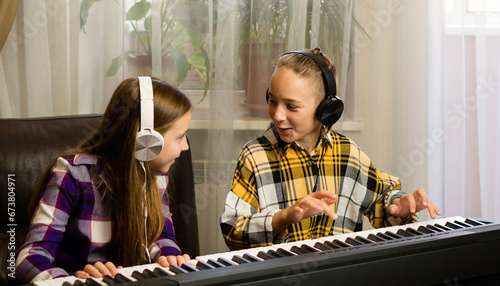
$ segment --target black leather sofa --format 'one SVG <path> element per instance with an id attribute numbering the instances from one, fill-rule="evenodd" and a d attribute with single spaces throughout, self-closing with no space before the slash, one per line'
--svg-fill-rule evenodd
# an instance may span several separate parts
<path id="1" fill-rule="evenodd" d="M 86 138 L 101 119 L 102 114 L 94 114 L 22 119 L 0 119 L 0 207 L 0 280 L 0 285 L 14 284 L 12 280 L 7 277 L 12 274 L 14 257 L 22 244 L 31 218 L 28 213 L 28 208 L 32 193 L 42 172 L 52 160 L 60 154 L 65 149 L 75 147 L 82 139 Z M 187 151 L 182 153 L 170 170 L 171 181 L 174 185 L 173 199 L 176 205 L 172 207 L 174 225 L 178 242 L 183 252 L 189 254 L 192 258 L 199 254 L 199 248 L 197 220 L 191 152 Z"/>

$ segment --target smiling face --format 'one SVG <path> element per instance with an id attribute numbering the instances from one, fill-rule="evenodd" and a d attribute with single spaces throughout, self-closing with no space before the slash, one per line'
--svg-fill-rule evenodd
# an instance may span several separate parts
<path id="1" fill-rule="evenodd" d="M 181 152 L 189 149 L 186 136 L 187 131 L 188 131 L 191 119 L 191 110 L 174 122 L 174 123 L 171 129 L 164 133 L 162 135 L 164 139 L 164 146 L 160 154 L 154 160 L 150 161 L 150 165 L 153 171 L 160 173 L 166 173 L 169 169 L 171 165 L 175 162 L 175 159 L 179 157 Z"/>
<path id="2" fill-rule="evenodd" d="M 315 118 L 315 112 L 321 97 L 321 89 L 317 85 L 317 81 L 310 78 L 300 76 L 290 68 L 283 67 L 275 70 L 271 80 L 269 92 L 269 104 L 268 106 L 269 114 L 277 128 L 280 138 L 284 141 L 288 143 L 296 141 L 310 152 L 315 148 L 318 140 L 321 127 L 321 123 Z"/>

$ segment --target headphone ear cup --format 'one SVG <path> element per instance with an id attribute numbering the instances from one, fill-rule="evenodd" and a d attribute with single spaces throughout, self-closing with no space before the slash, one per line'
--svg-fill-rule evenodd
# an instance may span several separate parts
<path id="1" fill-rule="evenodd" d="M 344 110 L 344 106 L 343 102 L 339 97 L 335 96 L 329 96 L 322 100 L 318 106 L 316 110 L 316 116 L 317 120 L 323 124 L 323 125 L 331 127 L 339 120 Z"/>
<path id="2" fill-rule="evenodd" d="M 142 161 L 150 161 L 156 158 L 161 152 L 163 148 L 164 144 L 164 140 L 161 134 L 156 131 L 145 130 L 141 130 L 137 135 L 136 139 L 135 154 L 136 159 Z"/>

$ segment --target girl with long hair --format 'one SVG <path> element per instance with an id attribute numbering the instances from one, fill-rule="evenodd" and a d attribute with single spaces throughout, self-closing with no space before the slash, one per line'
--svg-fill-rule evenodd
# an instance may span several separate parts
<path id="1" fill-rule="evenodd" d="M 158 156 L 152 160 L 143 162 L 135 158 L 136 138 L 141 126 L 140 82 L 138 78 L 130 78 L 123 81 L 116 89 L 97 128 L 81 145 L 55 159 L 42 176 L 33 197 L 31 206 L 32 218 L 29 230 L 16 262 L 16 277 L 22 284 L 72 275 L 82 278 L 110 276 L 116 275 L 117 268 L 131 266 L 155 261 L 166 267 L 173 264 L 179 265 L 190 260 L 189 256 L 181 253 L 176 241 L 168 203 L 167 185 L 169 169 L 181 152 L 189 149 L 186 137 L 190 122 L 192 105 L 188 98 L 176 88 L 157 78 L 151 78 L 153 94 L 154 128 L 163 138 L 164 146 Z"/>

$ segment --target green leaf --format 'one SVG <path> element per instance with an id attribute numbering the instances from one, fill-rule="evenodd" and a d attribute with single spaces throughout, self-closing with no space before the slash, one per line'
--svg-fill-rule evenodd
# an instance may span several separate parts
<path id="1" fill-rule="evenodd" d="M 203 43 L 203 40 L 201 31 L 194 25 L 188 22 L 184 21 L 179 21 L 181 24 L 185 29 L 190 39 L 192 45 L 196 48 L 200 48 Z"/>
<path id="2" fill-rule="evenodd" d="M 88 18 L 89 12 L 90 7 L 96 2 L 101 1 L 99 0 L 82 0 L 80 8 L 80 29 L 85 33 L 86 33 L 85 28 L 86 23 Z"/>
<path id="3" fill-rule="evenodd" d="M 141 0 L 141 1 L 136 3 L 127 11 L 126 15 L 126 19 L 129 20 L 139 20 L 145 17 L 145 16 L 148 12 L 150 10 L 151 4 L 145 0 Z"/>
<path id="4" fill-rule="evenodd" d="M 115 75 L 119 68 L 123 65 L 124 61 L 128 59 L 130 55 L 131 54 L 135 52 L 133 51 L 125 51 L 120 55 L 114 58 L 113 59 L 111 64 L 106 73 L 107 76 L 111 76 Z"/>
<path id="5" fill-rule="evenodd" d="M 178 84 L 182 83 L 187 75 L 189 68 L 189 64 L 186 56 L 181 50 L 174 47 L 170 47 L 170 53 L 172 56 L 174 60 L 176 75 L 176 79 Z"/>

